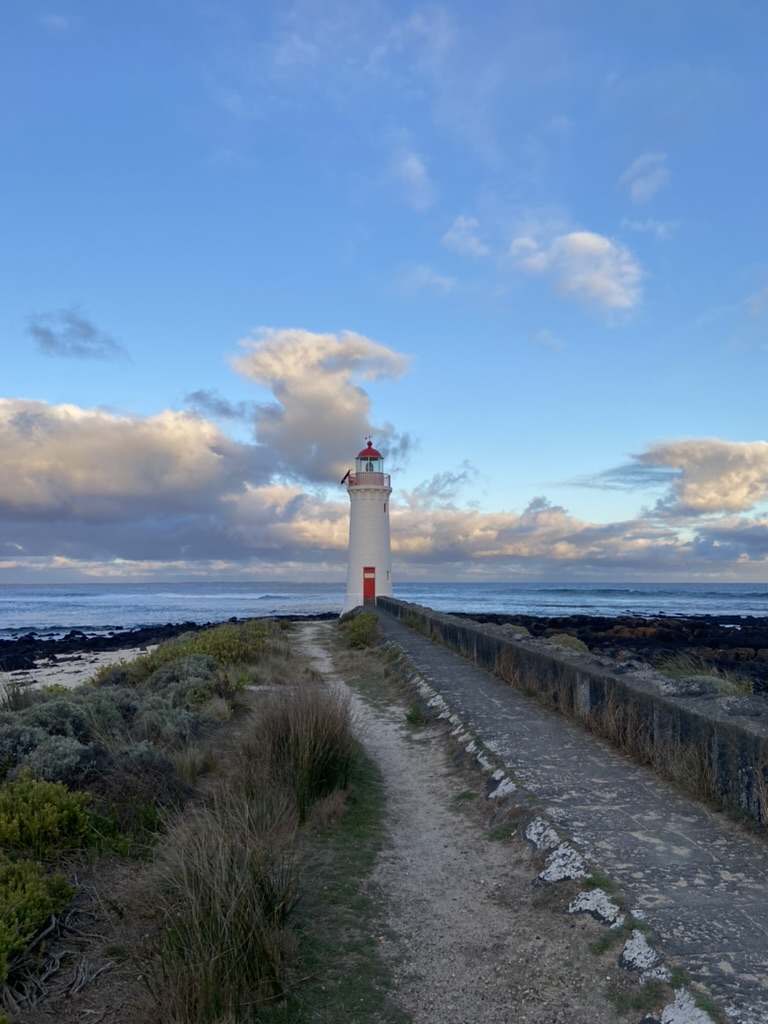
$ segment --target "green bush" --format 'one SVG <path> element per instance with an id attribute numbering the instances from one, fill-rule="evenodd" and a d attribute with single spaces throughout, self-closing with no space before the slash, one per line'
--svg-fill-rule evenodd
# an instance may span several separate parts
<path id="1" fill-rule="evenodd" d="M 185 633 L 166 642 L 152 651 L 129 662 L 106 667 L 98 671 L 92 679 L 95 686 L 138 685 L 167 663 L 193 656 L 212 658 L 218 667 L 226 668 L 258 660 L 265 650 L 270 637 L 279 631 L 273 620 L 255 619 L 240 623 L 225 623 L 197 633 Z"/>
<path id="2" fill-rule="evenodd" d="M 343 623 L 342 628 L 347 646 L 358 649 L 370 647 L 377 643 L 382 635 L 378 617 L 373 613 L 368 612 L 359 614 Z"/>
<path id="3" fill-rule="evenodd" d="M 141 670 L 141 682 L 125 683 L 131 676 L 131 665 L 118 665 L 101 674 L 102 685 L 81 687 L 66 693 L 38 693 L 35 699 L 0 711 L 0 777 L 15 778 L 27 767 L 37 778 L 65 782 L 69 788 L 89 789 L 96 775 L 108 770 L 122 750 L 146 739 L 164 749 L 176 750 L 196 734 L 207 720 L 212 700 L 225 700 L 230 706 L 243 682 L 242 669 L 224 668 L 209 654 L 180 653 L 182 644 L 169 649 L 174 656 L 146 675 L 146 662 Z"/>
<path id="4" fill-rule="evenodd" d="M 6 766 L 6 770 L 22 760 L 48 737 L 45 731 L 38 726 L 32 726 L 27 723 L 20 711 L 12 714 L 11 718 L 0 725 L 0 761 Z"/>
<path id="5" fill-rule="evenodd" d="M 149 742 L 142 741 L 116 755 L 113 764 L 92 782 L 91 791 L 96 806 L 110 816 L 115 828 L 122 833 L 146 839 L 164 830 L 164 824 L 168 812 L 181 807 L 190 795 L 190 787 L 178 774 L 172 761 Z"/>
<path id="6" fill-rule="evenodd" d="M 9 959 L 15 953 L 22 952 L 45 924 L 50 915 L 63 909 L 69 903 L 73 891 L 61 874 L 46 875 L 40 864 L 21 859 L 12 861 L 0 853 L 0 982 L 8 979 Z"/>
<path id="7" fill-rule="evenodd" d="M 89 845 L 88 839 L 91 828 L 91 816 L 88 807 L 90 794 L 70 792 L 62 783 L 36 780 L 27 769 L 17 780 L 6 783 L 0 787 L 0 846 L 7 850 L 19 851 L 39 859 L 45 859 Z"/>
<path id="8" fill-rule="evenodd" d="M 54 735 L 45 737 L 23 760 L 23 765 L 8 773 L 10 778 L 18 777 L 25 770 L 31 772 L 36 779 L 52 782 L 60 781 L 71 789 L 82 789 L 98 773 L 104 769 L 111 759 L 107 751 L 98 744 L 85 744 L 70 736 Z"/>

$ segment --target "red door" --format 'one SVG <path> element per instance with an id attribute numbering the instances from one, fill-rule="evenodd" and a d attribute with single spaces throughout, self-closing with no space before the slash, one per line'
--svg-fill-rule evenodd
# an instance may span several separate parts
<path id="1" fill-rule="evenodd" d="M 363 602 L 365 605 L 370 604 L 375 604 L 376 591 L 375 586 L 375 567 L 363 567 Z"/>

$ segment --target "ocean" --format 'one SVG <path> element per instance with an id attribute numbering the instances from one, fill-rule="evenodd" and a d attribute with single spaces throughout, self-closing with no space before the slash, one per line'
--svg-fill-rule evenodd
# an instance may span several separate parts
<path id="1" fill-rule="evenodd" d="M 74 628 L 92 634 L 170 623 L 223 621 L 232 618 L 314 614 L 340 611 L 345 593 L 345 583 L 249 583 L 191 582 L 187 583 L 140 583 L 0 585 L 0 638 L 11 638 L 31 631 L 56 637 Z M 699 614 L 768 617 L 768 584 L 728 584 L 480 583 L 403 583 L 393 588 L 397 598 L 439 610 L 549 616 L 577 614 L 599 615 L 684 616 Z"/>

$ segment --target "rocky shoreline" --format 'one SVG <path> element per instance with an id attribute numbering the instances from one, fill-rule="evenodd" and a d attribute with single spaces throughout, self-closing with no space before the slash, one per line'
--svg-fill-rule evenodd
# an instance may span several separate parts
<path id="1" fill-rule="evenodd" d="M 565 633 L 581 641 L 594 653 L 621 662 L 640 661 L 657 667 L 672 658 L 684 656 L 732 676 L 750 679 L 756 692 L 768 692 L 768 618 L 733 615 L 643 618 L 629 615 L 605 617 L 586 615 L 575 615 L 544 618 L 524 615 L 474 614 L 454 612 L 457 616 L 479 622 L 525 628 L 533 636 L 546 638 Z"/>
<path id="2" fill-rule="evenodd" d="M 55 638 L 45 634 L 31 631 L 13 639 L 0 639 L 0 672 L 8 673 L 32 669 L 42 662 L 54 665 L 59 658 L 70 660 L 77 655 L 143 648 L 154 646 L 185 632 L 197 632 L 221 623 L 209 622 L 205 623 L 185 622 L 128 629 L 116 628 L 104 633 L 94 633 L 73 629 L 64 636 Z M 296 616 L 273 616 L 273 618 L 295 619 L 300 621 L 319 620 L 339 617 L 334 613 L 321 613 L 316 615 Z M 226 620 L 232 622 L 245 621 L 236 618 Z"/>
<path id="3" fill-rule="evenodd" d="M 752 680 L 755 691 L 768 693 L 768 618 L 732 615 L 676 617 L 659 616 L 650 618 L 627 615 L 605 617 L 589 615 L 544 617 L 519 614 L 480 614 L 455 611 L 450 614 L 480 622 L 526 629 L 532 636 L 545 638 L 565 634 L 575 637 L 594 653 L 624 663 L 638 661 L 657 667 L 667 659 L 683 655 L 712 666 L 719 672 Z M 31 669 L 42 663 L 55 664 L 58 659 L 71 660 L 79 655 L 150 647 L 183 633 L 209 628 L 217 623 L 184 622 L 130 629 L 116 628 L 105 633 L 90 633 L 76 629 L 59 638 L 32 631 L 14 639 L 0 639 L 0 672 L 8 673 Z M 275 617 L 299 621 L 337 619 L 334 612 L 312 615 Z"/>

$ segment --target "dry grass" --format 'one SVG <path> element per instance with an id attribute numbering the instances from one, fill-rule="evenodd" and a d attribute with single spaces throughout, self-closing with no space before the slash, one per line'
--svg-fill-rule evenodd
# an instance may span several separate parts
<path id="1" fill-rule="evenodd" d="M 768 764 L 763 762 L 755 766 L 754 771 L 754 779 L 757 807 L 758 820 L 764 825 L 768 825 Z"/>
<path id="2" fill-rule="evenodd" d="M 256 792 L 266 779 L 275 784 L 284 785 L 294 795 L 300 822 L 304 822 L 312 804 L 339 788 L 346 789 L 352 764 L 359 751 L 359 745 L 353 734 L 349 700 L 339 692 L 319 687 L 300 686 L 286 692 L 270 694 L 262 704 L 252 735 L 242 753 L 240 764 L 240 783 L 247 792 Z"/>
<path id="3" fill-rule="evenodd" d="M 550 642 L 558 646 L 569 649 L 581 652 L 587 652 L 589 649 L 585 643 L 577 637 L 571 634 L 565 633 L 550 635 L 547 638 Z"/>
<path id="4" fill-rule="evenodd" d="M 237 1020 L 250 1019 L 255 1009 L 283 995 L 285 970 L 296 946 L 288 922 L 298 894 L 298 878 L 291 847 L 297 818 L 289 799 L 276 799 L 273 792 L 259 800 L 224 791 L 194 813 L 181 816 L 173 823 L 154 877 L 151 896 L 157 909 L 158 929 L 148 947 L 144 968 L 155 1012 L 160 1019 L 199 1024 L 213 1024 L 228 1015 Z"/>
<path id="5" fill-rule="evenodd" d="M 617 746 L 697 798 L 718 803 L 716 766 L 709 752 L 694 741 L 684 741 L 674 735 L 663 737 L 655 736 L 650 710 L 640 700 L 628 699 L 606 680 L 604 700 L 580 711 L 575 696 L 575 682 L 554 667 L 549 671 L 539 670 L 535 672 L 522 670 L 512 652 L 504 651 L 498 659 L 496 674 L 519 690 L 537 698 L 546 706 L 578 719 L 592 731 L 608 739 Z M 765 785 L 766 812 L 768 815 L 768 780 Z"/>
<path id="6" fill-rule="evenodd" d="M 696 798 L 713 802 L 717 802 L 716 767 L 709 753 L 696 742 L 686 742 L 671 734 L 661 737 L 654 737 L 652 720 L 649 710 L 636 701 L 622 699 L 611 687 L 607 692 L 605 700 L 586 721 L 590 728 L 609 739 L 617 746 L 651 767 L 660 775 L 668 779 Z"/>
<path id="7" fill-rule="evenodd" d="M 339 815 L 339 791 L 345 788 L 360 747 L 353 735 L 349 703 L 339 694 L 323 687 L 297 686 L 260 696 L 245 735 L 235 751 L 230 773 L 217 781 L 203 805 L 173 818 L 145 900 L 157 909 L 157 926 L 143 954 L 143 968 L 152 998 L 146 1017 L 176 1024 L 219 1024 L 223 1020 L 255 1019 L 258 1009 L 283 998 L 288 970 L 295 953 L 296 940 L 290 925 L 299 890 L 294 850 L 300 824 Z"/>
<path id="8" fill-rule="evenodd" d="M 753 683 L 751 679 L 722 669 L 710 662 L 698 656 L 682 652 L 668 656 L 655 662 L 654 667 L 668 678 L 692 678 L 713 684 L 720 694 L 751 694 L 753 690 Z"/>

